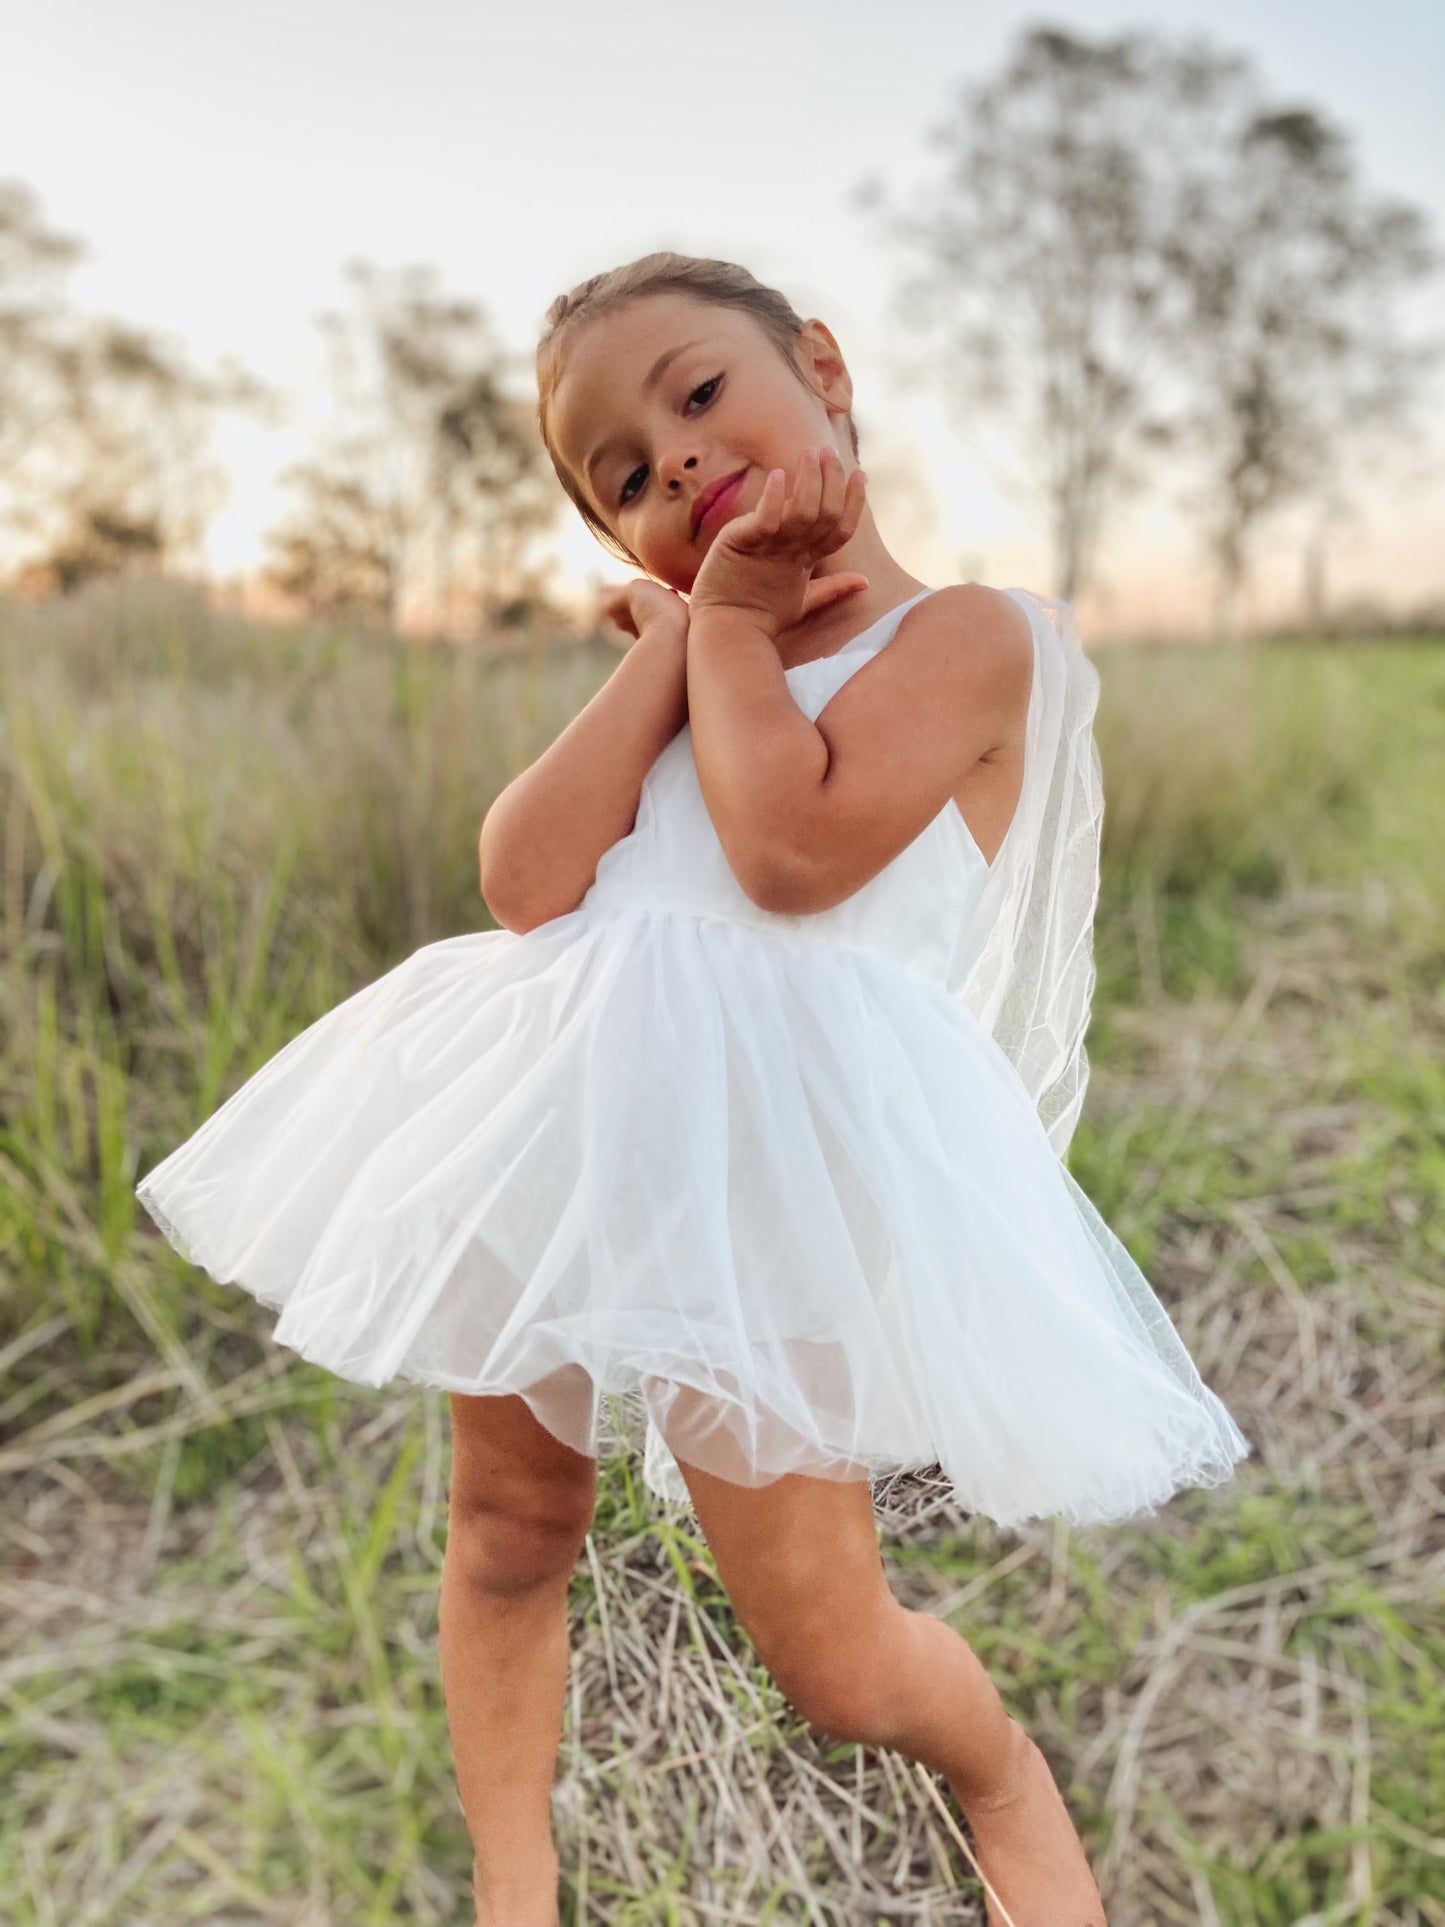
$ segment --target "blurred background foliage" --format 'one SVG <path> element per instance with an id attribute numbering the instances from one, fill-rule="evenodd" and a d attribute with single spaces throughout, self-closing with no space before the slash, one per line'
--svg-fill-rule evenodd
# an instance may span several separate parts
<path id="1" fill-rule="evenodd" d="M 1234 634 L 1254 562 L 1285 516 L 1306 530 L 1299 623 L 1316 634 L 1329 621 L 1329 546 L 1359 507 L 1361 485 L 1419 452 L 1442 344 L 1410 323 L 1411 297 L 1436 277 L 1442 257 L 1427 213 L 1366 180 L 1347 130 L 1321 107 L 1272 95 L 1250 57 L 1207 40 L 1143 30 L 1095 37 L 1041 24 L 1023 29 L 997 72 L 958 86 L 948 115 L 927 131 L 937 176 L 896 203 L 876 172 L 851 190 L 882 251 L 901 255 L 893 302 L 898 364 L 970 425 L 995 422 L 1018 457 L 1012 482 L 1050 542 L 1052 591 L 1072 600 L 1089 590 L 1122 510 L 1145 493 L 1176 498 L 1197 530 L 1200 576 L 1212 581 L 1215 629 Z M 286 472 L 287 505 L 269 534 L 264 583 L 288 614 L 348 613 L 390 627 L 483 640 L 530 614 L 562 615 L 546 544 L 567 511 L 536 432 L 533 372 L 500 341 L 484 297 L 450 291 L 433 265 L 345 262 L 341 303 L 316 318 L 325 350 L 329 407 L 310 450 Z M 209 371 L 155 330 L 81 311 L 68 290 L 83 244 L 53 227 L 32 185 L 0 181 L 0 581 L 31 597 L 70 592 L 98 575 L 200 576 L 200 539 L 226 488 L 212 449 L 217 423 L 238 411 L 278 419 L 292 403 L 233 362 Z"/>

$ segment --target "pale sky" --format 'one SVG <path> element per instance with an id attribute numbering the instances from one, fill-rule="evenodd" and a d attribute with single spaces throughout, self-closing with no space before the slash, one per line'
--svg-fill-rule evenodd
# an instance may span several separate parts
<path id="1" fill-rule="evenodd" d="M 908 262 L 848 200 L 864 175 L 880 174 L 892 204 L 938 178 L 925 130 L 945 117 L 961 83 L 998 68 L 1019 25 L 1042 18 L 1081 31 L 1197 31 L 1254 55 L 1271 94 L 1320 107 L 1352 132 L 1367 183 L 1424 205 L 1445 234 L 1445 8 L 1436 0 L 1161 1 L 1133 8 L 1099 0 L 1060 0 L 1050 8 L 944 0 L 789 0 L 696 10 L 644 0 L 616 10 L 565 0 L 534 8 L 418 0 L 249 0 L 245 7 L 164 0 L 0 0 L 0 175 L 32 184 L 52 225 L 83 238 L 93 252 L 71 285 L 83 303 L 180 336 L 205 360 L 229 351 L 290 394 L 298 414 L 289 430 L 232 429 L 221 446 L 235 481 L 208 543 L 211 565 L 223 575 L 253 569 L 263 555 L 262 531 L 282 507 L 274 473 L 304 445 L 304 411 L 322 404 L 317 311 L 339 300 L 344 259 L 436 263 L 450 290 L 479 299 L 517 361 L 519 390 L 530 393 L 532 354 L 550 300 L 584 276 L 662 246 L 738 260 L 831 327 L 849 361 L 878 527 L 898 560 L 922 580 L 1050 586 L 1044 529 L 1001 486 L 939 391 L 902 392 L 888 335 L 888 300 Z M 1445 433 L 1423 467 L 1374 491 L 1369 514 L 1330 554 L 1331 594 L 1370 592 L 1397 603 L 1445 593 Z M 1109 625 L 1189 624 L 1204 587 L 1189 532 L 1164 500 L 1145 498 L 1108 546 L 1094 611 Z M 554 553 L 573 592 L 626 576 L 573 518 L 563 522 Z M 1295 606 L 1300 574 L 1298 535 L 1282 531 L 1263 570 L 1255 612 Z M 1422 326 L 1445 330 L 1445 276 L 1413 312 Z"/>

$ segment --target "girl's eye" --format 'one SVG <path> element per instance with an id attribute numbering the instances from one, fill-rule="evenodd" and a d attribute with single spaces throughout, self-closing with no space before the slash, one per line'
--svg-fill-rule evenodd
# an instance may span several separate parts
<path id="1" fill-rule="evenodd" d="M 628 484 L 638 475 L 645 472 L 645 467 L 632 471 L 625 479 L 619 501 L 619 507 L 628 505 L 636 497 L 627 493 Z M 715 389 L 722 379 L 720 375 L 709 379 L 692 390 L 689 396 L 689 400 L 706 390 Z M 709 396 L 709 401 L 713 398 Z"/>

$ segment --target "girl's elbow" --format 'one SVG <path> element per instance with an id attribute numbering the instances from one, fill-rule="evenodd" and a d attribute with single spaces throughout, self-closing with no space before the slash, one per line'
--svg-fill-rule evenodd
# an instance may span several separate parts
<path id="1" fill-rule="evenodd" d="M 480 893 L 487 910 L 496 926 L 521 935 L 528 929 L 534 927 L 534 920 L 529 918 L 517 902 L 503 894 L 496 884 L 483 877 Z"/>
<path id="2" fill-rule="evenodd" d="M 535 862 L 521 869 L 483 860 L 479 879 L 481 896 L 495 923 L 515 934 L 524 934 L 575 909 L 584 898 L 592 880 L 591 875 L 579 884 L 575 872 L 570 878 L 557 871 L 539 878 Z"/>
<path id="3" fill-rule="evenodd" d="M 770 914 L 793 914 L 793 900 L 791 891 L 773 874 L 739 880 L 744 893 L 756 907 Z"/>
<path id="4" fill-rule="evenodd" d="M 517 934 L 524 934 L 562 914 L 571 906 L 552 900 L 524 887 L 519 879 L 506 879 L 484 873 L 481 879 L 481 894 L 488 911 L 499 926 Z"/>
<path id="5" fill-rule="evenodd" d="M 848 892 L 833 887 L 835 867 L 827 826 L 807 804 L 795 798 L 736 828 L 731 841 L 724 839 L 728 860 L 745 894 L 759 908 L 771 914 L 788 916 L 807 915 L 829 907 Z"/>
<path id="6" fill-rule="evenodd" d="M 496 854 L 488 849 L 484 840 L 479 852 L 479 886 L 481 897 L 494 921 L 501 927 L 520 934 L 546 919 L 536 915 L 530 904 L 523 878 L 519 876 L 515 866 L 498 860 Z"/>
<path id="7" fill-rule="evenodd" d="M 522 839 L 509 832 L 500 795 L 484 817 L 479 837 L 478 852 L 480 894 L 494 920 L 504 928 L 521 931 L 544 919 L 535 915 L 531 906 L 532 890 L 530 880 L 535 869 Z"/>
<path id="8" fill-rule="evenodd" d="M 500 924 L 505 922 L 506 886 L 489 845 L 484 824 L 478 847 L 478 875 L 480 895 L 493 918 Z"/>
<path id="9" fill-rule="evenodd" d="M 553 920 L 575 906 L 539 905 L 516 899 L 496 899 L 483 890 L 483 899 L 495 923 L 513 934 L 524 935 Z"/>
<path id="10" fill-rule="evenodd" d="M 744 893 L 755 906 L 769 914 L 786 915 L 805 914 L 811 907 L 815 890 L 806 866 L 789 851 L 773 841 L 742 858 L 734 866 L 734 872 Z"/>
<path id="11" fill-rule="evenodd" d="M 738 880 L 754 905 L 772 914 L 791 916 L 815 915 L 830 910 L 853 894 L 860 886 L 860 880 L 846 862 L 845 853 L 806 852 L 774 843 L 752 860 Z"/>

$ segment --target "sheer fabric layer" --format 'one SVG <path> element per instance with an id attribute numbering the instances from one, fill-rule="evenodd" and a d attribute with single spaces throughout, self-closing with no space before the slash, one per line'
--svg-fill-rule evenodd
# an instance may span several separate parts
<path id="1" fill-rule="evenodd" d="M 274 1337 L 311 1361 L 364 1385 L 402 1378 L 466 1393 L 519 1393 L 549 1430 L 581 1453 L 607 1448 L 606 1396 L 618 1393 L 649 1421 L 648 1482 L 664 1498 L 686 1499 L 676 1459 L 752 1487 L 793 1471 L 837 1479 L 940 1464 L 965 1507 L 1009 1526 L 1049 1514 L 1088 1524 L 1150 1510 L 1181 1486 L 1218 1483 L 1249 1448 L 1225 1408 L 1205 1386 L 1147 1281 L 1061 1163 L 1011 1062 L 955 995 L 871 951 L 701 915 L 587 906 L 525 935 L 469 933 L 424 948 L 298 1035 L 138 1186 L 138 1196 L 183 1256 L 280 1311 Z"/>

